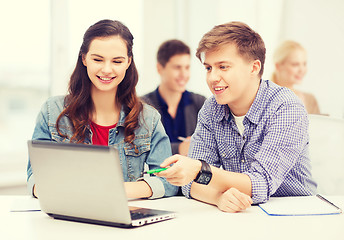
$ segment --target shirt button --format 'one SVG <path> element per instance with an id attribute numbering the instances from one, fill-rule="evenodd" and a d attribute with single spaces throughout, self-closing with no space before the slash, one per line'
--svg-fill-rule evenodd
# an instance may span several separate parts
<path id="1" fill-rule="evenodd" d="M 118 134 L 119 132 L 117 129 L 115 133 Z"/>
<path id="2" fill-rule="evenodd" d="M 244 163 L 245 161 L 245 159 L 241 159 L 241 162 Z"/>

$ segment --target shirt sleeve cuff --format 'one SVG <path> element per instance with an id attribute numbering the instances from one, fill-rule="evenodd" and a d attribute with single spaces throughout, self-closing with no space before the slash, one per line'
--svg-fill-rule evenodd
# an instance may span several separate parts
<path id="1" fill-rule="evenodd" d="M 136 181 L 144 181 L 148 184 L 152 191 L 152 196 L 147 199 L 154 199 L 163 197 L 165 194 L 165 189 L 163 184 L 161 180 L 157 177 L 142 177 L 144 178 L 140 178 Z"/>
<path id="2" fill-rule="evenodd" d="M 184 186 L 182 186 L 182 192 L 185 197 L 190 199 L 192 198 L 190 194 L 191 188 L 191 186 L 193 182 L 192 180 L 190 183 Z"/>
<path id="3" fill-rule="evenodd" d="M 252 198 L 253 204 L 256 204 L 263 203 L 269 200 L 268 187 L 266 179 L 264 179 L 264 177 L 256 173 L 252 172 L 247 172 L 244 174 L 246 174 L 250 177 L 252 185 Z"/>

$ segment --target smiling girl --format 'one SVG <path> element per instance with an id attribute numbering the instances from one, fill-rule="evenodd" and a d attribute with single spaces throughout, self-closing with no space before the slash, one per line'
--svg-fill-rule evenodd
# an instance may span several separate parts
<path id="1" fill-rule="evenodd" d="M 134 62 L 132 50 L 133 44 L 133 37 L 128 28 L 118 21 L 102 20 L 91 26 L 85 33 L 75 69 L 71 76 L 67 96 L 50 97 L 43 106 L 38 116 L 32 139 L 52 141 L 113 146 L 119 150 L 126 192 L 129 198 L 156 198 L 175 195 L 178 188 L 170 184 L 163 178 L 155 176 L 142 178 L 145 163 L 151 169 L 159 167 L 163 160 L 171 155 L 170 142 L 160 121 L 160 116 L 156 110 L 149 106 L 142 103 L 137 97 L 135 88 L 138 81 L 138 73 Z M 34 178 L 29 160 L 27 172 L 29 189 L 35 197 L 39 194 L 39 188 L 36 193 Z"/>

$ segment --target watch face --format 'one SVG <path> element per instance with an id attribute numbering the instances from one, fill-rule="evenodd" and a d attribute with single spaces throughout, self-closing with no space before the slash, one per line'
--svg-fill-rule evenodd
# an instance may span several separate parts
<path id="1" fill-rule="evenodd" d="M 206 185 L 210 182 L 212 175 L 212 173 L 204 172 L 203 171 L 199 178 L 197 182 L 201 184 L 205 184 Z"/>

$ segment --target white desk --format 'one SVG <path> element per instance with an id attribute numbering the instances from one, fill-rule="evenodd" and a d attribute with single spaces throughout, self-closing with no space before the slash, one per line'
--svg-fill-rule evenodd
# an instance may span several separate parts
<path id="1" fill-rule="evenodd" d="M 175 219 L 131 229 L 126 229 L 58 220 L 54 220 L 44 213 L 39 211 L 33 212 L 10 212 L 13 202 L 31 200 L 26 196 L 0 196 L 0 240 L 21 239 L 25 240 L 72 239 L 92 240 L 109 239 L 124 240 L 141 239 L 190 239 L 194 240 L 203 239 L 211 240 L 220 239 L 294 239 L 332 239 L 344 239 L 344 214 L 337 215 L 317 216 L 282 217 L 267 216 L 258 206 L 253 206 L 244 212 L 232 214 L 219 211 L 216 207 L 182 197 L 176 197 L 154 200 L 131 201 L 131 205 L 156 208 L 176 211 L 178 215 Z M 329 196 L 328 200 L 335 202 L 339 207 L 344 208 L 344 197 Z"/>

